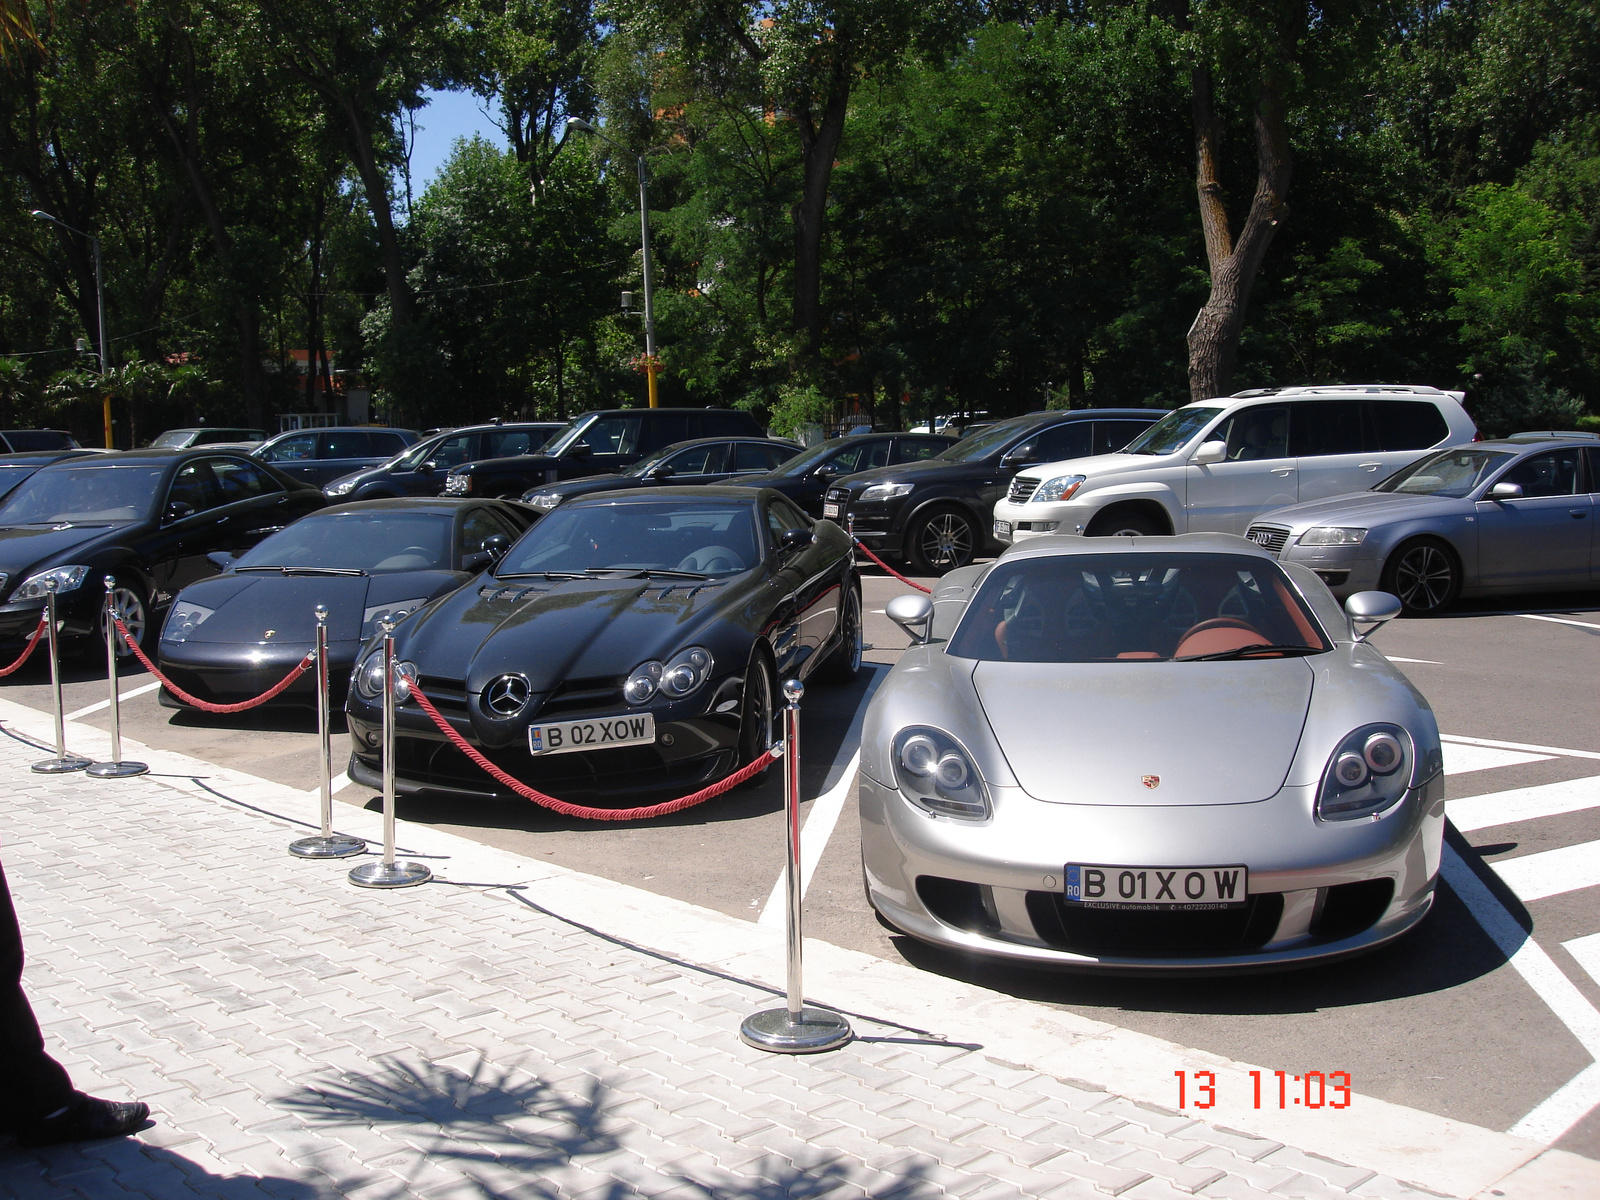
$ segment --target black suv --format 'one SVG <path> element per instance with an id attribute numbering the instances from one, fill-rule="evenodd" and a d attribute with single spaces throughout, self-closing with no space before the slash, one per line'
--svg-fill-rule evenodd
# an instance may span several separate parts
<path id="1" fill-rule="evenodd" d="M 988 426 L 927 461 L 900 466 L 888 466 L 851 475 L 827 489 L 822 515 L 850 527 L 863 545 L 877 553 L 904 559 L 923 575 L 940 575 L 968 564 L 981 553 L 998 549 L 990 539 L 992 505 L 1005 494 L 1011 478 L 1024 466 L 1117 451 L 1148 426 L 1167 414 L 1164 410 L 1094 409 L 1032 413 Z"/>
<path id="2" fill-rule="evenodd" d="M 439 432 L 384 463 L 348 474 L 325 485 L 325 495 L 344 501 L 411 496 L 435 496 L 444 490 L 449 469 L 474 460 L 524 454 L 540 449 L 552 435 L 567 427 L 557 422 L 496 422 L 490 424 L 455 428 Z"/>
<path id="3" fill-rule="evenodd" d="M 709 437 L 764 437 L 763 429 L 747 411 L 677 408 L 599 410 L 580 415 L 538 452 L 492 461 L 468 462 L 450 471 L 443 494 L 457 496 L 518 497 L 530 489 L 546 483 L 620 471 L 652 453 L 676 442 Z"/>
<path id="4" fill-rule="evenodd" d="M 928 459 L 954 446 L 958 439 L 948 435 L 881 432 L 846 436 L 828 440 L 810 448 L 766 474 L 736 476 L 725 481 L 732 485 L 772 488 L 787 496 L 813 518 L 822 516 L 824 493 L 835 480 L 875 467 L 914 463 Z"/>
<path id="5" fill-rule="evenodd" d="M 771 439 L 745 438 L 707 438 L 675 443 L 641 460 L 624 473 L 593 476 L 538 486 L 523 494 L 523 501 L 544 512 L 569 501 L 598 491 L 625 490 L 668 485 L 673 486 L 720 483 L 732 475 L 773 468 L 801 452 L 796 443 Z"/>

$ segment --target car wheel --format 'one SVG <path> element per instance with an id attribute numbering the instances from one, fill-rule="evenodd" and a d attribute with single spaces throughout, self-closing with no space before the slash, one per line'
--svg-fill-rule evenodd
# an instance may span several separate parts
<path id="1" fill-rule="evenodd" d="M 1093 522 L 1087 530 L 1087 536 L 1160 536 L 1165 532 L 1157 526 L 1152 519 L 1136 512 L 1131 512 L 1123 514 L 1113 513 L 1108 517 L 1102 517 Z"/>
<path id="2" fill-rule="evenodd" d="M 112 606 L 133 638 L 141 648 L 146 648 L 150 639 L 150 628 L 148 602 L 142 588 L 136 583 L 119 583 L 111 590 Z M 119 636 L 117 644 L 117 656 L 119 660 L 132 658 L 132 651 Z M 107 620 L 103 608 L 98 623 L 100 634 L 99 646 L 103 648 L 107 630 Z"/>
<path id="3" fill-rule="evenodd" d="M 818 670 L 818 678 L 827 683 L 848 684 L 859 676 L 864 646 L 860 592 L 854 588 L 846 586 L 841 607 L 841 640 Z"/>
<path id="4" fill-rule="evenodd" d="M 746 673 L 741 703 L 738 742 L 738 764 L 741 769 L 762 756 L 766 751 L 773 734 L 776 688 L 772 669 L 765 655 L 758 649 L 753 655 Z M 747 781 L 752 785 L 766 776 L 768 767 Z"/>
<path id="5" fill-rule="evenodd" d="M 1453 603 L 1460 591 L 1461 571 L 1453 553 L 1445 543 L 1433 538 L 1418 538 L 1403 544 L 1390 556 L 1382 572 L 1380 587 L 1400 598 L 1405 614 L 1413 616 L 1426 616 L 1438 613 Z"/>
<path id="6" fill-rule="evenodd" d="M 979 546 L 979 533 L 971 518 L 956 509 L 941 509 L 918 517 L 910 529 L 906 544 L 907 557 L 914 568 L 922 575 L 939 576 L 970 564 L 976 556 Z"/>

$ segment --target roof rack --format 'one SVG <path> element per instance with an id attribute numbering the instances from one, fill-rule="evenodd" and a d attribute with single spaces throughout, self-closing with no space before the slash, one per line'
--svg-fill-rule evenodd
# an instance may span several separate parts
<path id="1" fill-rule="evenodd" d="M 1594 441 L 1600 441 L 1600 433 L 1589 431 L 1568 431 L 1546 430 L 1544 431 L 1522 431 L 1497 440 L 1513 442 L 1555 439 L 1578 439 Z"/>
<path id="2" fill-rule="evenodd" d="M 1229 398 L 1252 398 L 1285 395 L 1320 394 L 1364 395 L 1397 394 L 1409 394 L 1435 396 L 1450 395 L 1460 399 L 1463 393 L 1445 391 L 1429 385 L 1373 384 L 1321 384 L 1317 385 L 1297 385 L 1251 389 L 1236 392 Z"/>

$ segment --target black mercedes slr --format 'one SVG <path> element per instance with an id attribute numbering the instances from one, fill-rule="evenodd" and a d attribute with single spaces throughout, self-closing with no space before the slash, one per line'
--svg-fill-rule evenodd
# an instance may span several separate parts
<path id="1" fill-rule="evenodd" d="M 564 504 L 535 524 L 496 565 L 471 584 L 406 616 L 395 630 L 398 671 L 395 773 L 398 790 L 490 797 L 509 793 L 448 741 L 408 691 L 417 686 L 461 735 L 512 777 L 564 800 L 625 806 L 689 792 L 723 778 L 763 754 L 773 731 L 780 681 L 795 678 L 853 679 L 861 662 L 861 597 L 848 536 L 831 522 L 813 522 L 780 493 L 744 488 L 704 486 L 592 495 Z M 358 661 L 346 704 L 352 741 L 351 778 L 367 786 L 381 786 L 382 639 L 373 640 Z"/>

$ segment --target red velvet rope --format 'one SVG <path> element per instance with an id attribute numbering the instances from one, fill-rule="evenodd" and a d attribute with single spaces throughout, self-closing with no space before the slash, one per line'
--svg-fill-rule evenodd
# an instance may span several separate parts
<path id="1" fill-rule="evenodd" d="M 280 694 L 315 662 L 315 651 L 308 651 L 304 658 L 281 680 L 271 688 L 253 699 L 229 704 L 219 704 L 203 700 L 184 691 L 163 674 L 144 652 L 135 638 L 131 635 L 120 617 L 113 613 L 113 620 L 118 631 L 137 659 L 177 698 L 205 712 L 224 714 L 246 711 L 266 703 Z"/>
<path id="2" fill-rule="evenodd" d="M 930 595 L 933 590 L 906 577 L 891 567 L 868 548 L 857 537 L 855 544 L 867 557 L 894 577 L 909 586 Z"/>
<path id="3" fill-rule="evenodd" d="M 36 647 L 40 638 L 48 628 L 48 617 L 45 613 L 41 613 L 40 621 L 30 636 L 24 649 L 19 657 L 12 664 L 0 669 L 0 677 L 8 676 L 18 670 L 27 660 L 31 655 Z"/>
<path id="4" fill-rule="evenodd" d="M 590 819 L 616 821 L 645 819 L 671 814 L 720 796 L 765 769 L 778 755 L 769 750 L 745 767 L 720 781 L 688 796 L 653 805 L 628 809 L 593 808 L 574 804 L 546 795 L 518 781 L 490 761 L 444 719 L 429 698 L 412 683 L 410 693 L 449 740 L 490 776 L 520 796 L 564 815 Z"/>

